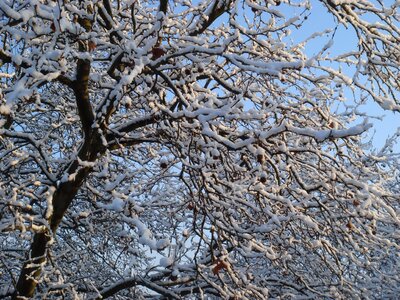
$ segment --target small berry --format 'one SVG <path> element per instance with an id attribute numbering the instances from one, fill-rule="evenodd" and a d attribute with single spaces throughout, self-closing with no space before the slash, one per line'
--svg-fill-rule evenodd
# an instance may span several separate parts
<path id="1" fill-rule="evenodd" d="M 165 52 L 162 48 L 158 47 L 154 47 L 152 50 L 152 56 L 153 54 L 152 59 L 154 60 L 159 58 L 165 54 Z"/>

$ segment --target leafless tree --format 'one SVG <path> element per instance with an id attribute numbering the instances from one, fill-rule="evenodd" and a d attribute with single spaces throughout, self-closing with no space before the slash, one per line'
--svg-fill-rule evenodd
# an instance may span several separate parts
<path id="1" fill-rule="evenodd" d="M 208 1 L 16 0 L 0 0 L 0 297 L 58 299 L 276 299 L 387 299 L 398 297 L 400 276 L 399 196 L 396 181 L 398 160 L 390 151 L 396 137 L 391 138 L 380 152 L 368 150 L 362 135 L 373 125 L 359 113 L 358 105 L 373 100 L 386 110 L 399 112 L 399 1 L 283 0 Z M 333 30 L 316 31 L 308 36 L 304 30 L 316 12 L 333 21 Z M 338 34 L 344 27 L 354 41 L 353 50 L 339 53 L 333 46 Z M 310 52 L 310 45 L 322 45 Z"/>

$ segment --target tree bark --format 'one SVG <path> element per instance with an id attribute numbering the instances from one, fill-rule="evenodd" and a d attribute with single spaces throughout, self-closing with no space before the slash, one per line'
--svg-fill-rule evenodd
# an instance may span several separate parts
<path id="1" fill-rule="evenodd" d="M 33 296 L 43 265 L 46 261 L 46 254 L 47 246 L 52 237 L 56 232 L 59 225 L 66 212 L 92 168 L 88 166 L 81 166 L 78 160 L 93 162 L 105 152 L 105 147 L 102 143 L 101 135 L 97 128 L 93 128 L 94 115 L 90 100 L 88 88 L 88 82 L 90 70 L 90 61 L 78 60 L 77 67 L 77 74 L 76 79 L 72 84 L 73 89 L 84 135 L 84 141 L 78 153 L 78 157 L 70 163 L 63 174 L 61 174 L 61 178 L 69 178 L 65 181 L 57 184 L 52 201 L 52 212 L 49 218 L 50 231 L 35 233 L 29 252 L 27 259 L 24 263 L 19 276 L 15 292 L 12 299 L 20 299 Z"/>
<path id="2" fill-rule="evenodd" d="M 36 280 L 41 272 L 41 265 L 45 262 L 46 248 L 47 243 L 50 239 L 49 235 L 45 231 L 40 233 L 36 233 L 34 236 L 29 255 L 30 257 L 24 264 L 19 277 L 16 287 L 16 293 L 14 294 L 12 299 L 22 299 L 21 296 L 26 297 L 31 297 L 34 293 L 37 284 Z"/>
<path id="3" fill-rule="evenodd" d="M 48 242 L 51 240 L 51 235 L 55 233 L 65 214 L 80 188 L 92 169 L 91 167 L 83 167 L 79 165 L 78 159 L 75 159 L 65 173 L 69 175 L 74 174 L 73 179 L 60 183 L 56 189 L 52 199 L 53 211 L 49 221 L 51 231 L 35 233 L 30 249 L 27 261 L 24 264 L 20 274 L 13 299 L 22 299 L 22 297 L 32 297 L 34 293 L 37 284 L 37 280 L 41 273 L 41 268 L 46 260 L 46 251 Z M 86 161 L 94 161 L 100 155 L 104 153 L 105 148 L 101 143 L 100 137 L 98 133 L 92 133 L 92 137 L 86 140 L 80 150 L 78 155 L 79 159 Z"/>

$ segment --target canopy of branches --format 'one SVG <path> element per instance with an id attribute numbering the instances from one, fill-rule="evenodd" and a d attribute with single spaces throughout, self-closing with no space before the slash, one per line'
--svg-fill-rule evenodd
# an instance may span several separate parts
<path id="1" fill-rule="evenodd" d="M 400 196 L 397 183 L 398 161 L 391 148 L 397 139 L 394 135 L 379 152 L 368 146 L 363 137 L 373 125 L 358 109 L 364 103 L 377 103 L 384 110 L 399 112 L 400 20 L 400 1 L 350 0 L 206 0 L 145 1 L 133 0 L 0 0 L 0 298 L 27 299 L 206 299 L 394 299 L 400 294 Z M 341 36 L 349 38 L 345 46 Z"/>

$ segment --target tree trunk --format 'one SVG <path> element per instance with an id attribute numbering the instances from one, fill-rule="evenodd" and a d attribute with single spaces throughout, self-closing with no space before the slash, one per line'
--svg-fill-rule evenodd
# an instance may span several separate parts
<path id="1" fill-rule="evenodd" d="M 41 272 L 42 265 L 46 260 L 46 250 L 48 242 L 51 240 L 51 234 L 55 234 L 58 227 L 67 210 L 92 168 L 80 166 L 78 160 L 75 160 L 65 172 L 69 175 L 75 173 L 74 179 L 59 184 L 53 196 L 52 205 L 53 203 L 53 212 L 49 220 L 51 231 L 36 233 L 32 242 L 27 261 L 25 262 L 20 274 L 13 299 L 18 299 L 22 297 L 32 297 L 37 284 L 37 280 Z M 105 148 L 101 143 L 98 133 L 94 132 L 91 139 L 87 139 L 79 152 L 78 156 L 81 160 L 90 161 L 94 161 L 98 156 L 98 154 L 103 154 Z"/>
<path id="2" fill-rule="evenodd" d="M 33 296 L 36 285 L 36 279 L 40 275 L 41 271 L 41 266 L 45 261 L 46 250 L 46 246 L 49 240 L 50 240 L 49 233 L 45 232 L 35 233 L 29 254 L 30 258 L 24 264 L 19 277 L 16 288 L 16 292 L 13 297 L 13 299 L 22 299 L 21 296 L 25 297 L 29 297 Z"/>
<path id="3" fill-rule="evenodd" d="M 73 178 L 61 183 L 56 186 L 52 201 L 52 213 L 49 219 L 50 231 L 35 233 L 29 252 L 27 259 L 24 264 L 19 277 L 13 299 L 21 299 L 24 297 L 32 297 L 37 285 L 37 280 L 41 274 L 42 266 L 46 261 L 46 249 L 52 235 L 54 235 L 66 212 L 92 168 L 87 166 L 80 166 L 79 160 L 93 162 L 101 155 L 105 153 L 105 147 L 102 142 L 101 136 L 97 128 L 91 128 L 94 121 L 94 113 L 90 102 L 88 88 L 88 82 L 90 70 L 90 62 L 85 60 L 78 60 L 77 67 L 77 74 L 76 79 L 70 87 L 73 89 L 84 135 L 84 142 L 78 153 L 78 158 L 74 160 L 66 169 L 60 178 L 74 174 Z"/>

